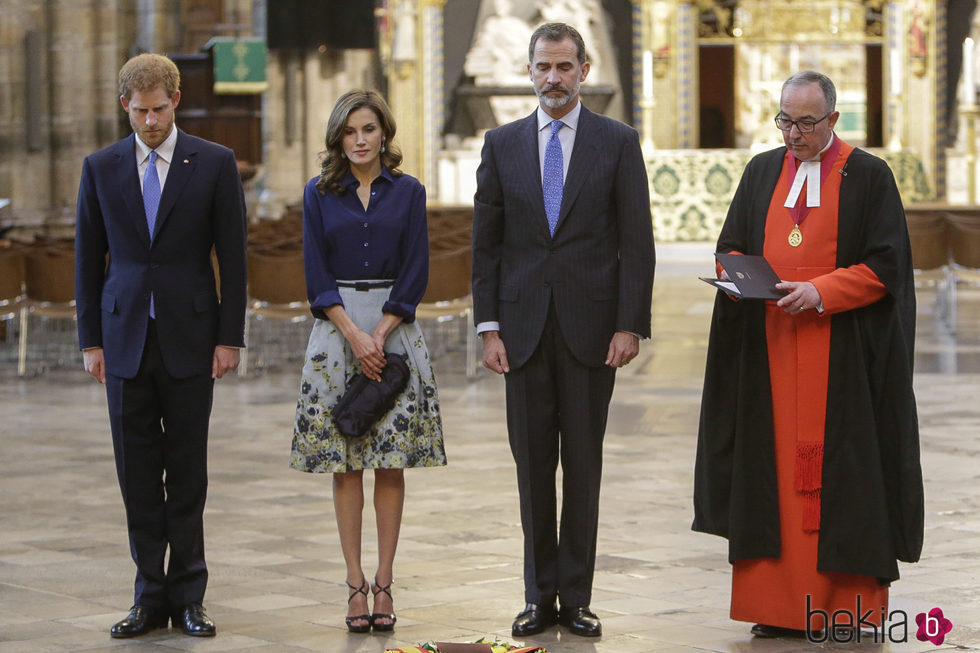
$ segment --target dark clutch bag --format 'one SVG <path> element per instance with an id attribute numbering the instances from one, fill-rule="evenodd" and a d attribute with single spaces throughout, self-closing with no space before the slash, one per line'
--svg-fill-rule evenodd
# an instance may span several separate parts
<path id="1" fill-rule="evenodd" d="M 350 383 L 333 410 L 333 420 L 338 430 L 348 438 L 361 438 L 386 413 L 393 407 L 398 396 L 406 387 L 410 373 L 405 357 L 401 354 L 385 352 L 387 363 L 381 373 L 381 381 L 371 381 L 362 372 L 353 376 Z"/>

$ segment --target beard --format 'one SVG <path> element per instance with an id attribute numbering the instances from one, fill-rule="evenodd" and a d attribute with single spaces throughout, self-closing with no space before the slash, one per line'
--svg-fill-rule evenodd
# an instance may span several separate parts
<path id="1" fill-rule="evenodd" d="M 141 124 L 136 120 L 131 117 L 130 124 L 137 136 L 142 141 L 150 148 L 154 149 L 160 146 L 170 133 L 174 123 L 173 116 L 167 123 L 159 123 L 153 127 L 152 132 L 145 124 Z"/>
<path id="2" fill-rule="evenodd" d="M 574 89 L 570 89 L 561 84 L 550 85 L 541 89 L 535 89 L 537 95 L 542 103 L 549 108 L 556 109 L 565 106 L 579 90 L 581 84 L 576 84 Z M 561 91 L 562 95 L 556 97 L 547 94 L 553 91 Z"/>

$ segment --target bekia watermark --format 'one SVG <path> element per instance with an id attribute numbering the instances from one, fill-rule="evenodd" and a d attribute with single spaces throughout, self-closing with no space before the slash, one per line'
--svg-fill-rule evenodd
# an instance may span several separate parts
<path id="1" fill-rule="evenodd" d="M 900 609 L 891 610 L 886 616 L 886 609 L 881 606 L 875 623 L 871 618 L 876 612 L 872 609 L 862 610 L 861 594 L 856 596 L 854 611 L 839 608 L 832 613 L 813 607 L 809 593 L 806 597 L 806 638 L 812 643 L 821 643 L 831 641 L 836 643 L 855 642 L 860 643 L 863 639 L 878 643 L 890 642 L 897 643 L 908 641 L 909 627 L 908 613 Z M 923 642 L 928 641 L 937 646 L 943 644 L 945 637 L 953 628 L 952 622 L 945 617 L 941 608 L 935 607 L 927 613 L 918 613 L 914 620 L 917 627 L 915 635 L 916 639 Z"/>
<path id="2" fill-rule="evenodd" d="M 920 641 L 929 641 L 938 646 L 944 643 L 945 635 L 952 630 L 953 626 L 952 622 L 946 618 L 940 608 L 936 607 L 925 613 L 920 613 L 914 618 L 918 627 L 916 638 Z"/>

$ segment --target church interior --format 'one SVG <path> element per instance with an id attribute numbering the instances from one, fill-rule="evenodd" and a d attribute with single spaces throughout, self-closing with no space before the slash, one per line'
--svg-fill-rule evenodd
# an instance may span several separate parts
<path id="1" fill-rule="evenodd" d="M 521 603 L 521 521 L 505 422 L 503 379 L 480 368 L 469 287 L 473 193 L 484 131 L 529 114 L 538 103 L 527 76 L 527 41 L 536 24 L 565 21 L 583 33 L 592 70 L 580 93 L 585 105 L 637 129 L 646 164 L 657 253 L 652 339 L 641 342 L 639 359 L 618 373 L 606 436 L 594 608 L 605 624 L 603 637 L 591 642 L 554 629 L 526 641 L 554 652 L 875 650 L 932 651 L 938 646 L 916 639 L 915 615 L 940 607 L 954 625 L 940 649 L 980 649 L 980 442 L 980 206 L 977 163 L 980 14 L 973 0 L 529 0 L 3 0 L 0 17 L 0 447 L 0 651 L 197 650 L 378 652 L 428 641 L 472 642 L 485 635 L 511 641 L 510 623 Z M 713 290 L 696 278 L 713 272 L 713 249 L 743 168 L 752 155 L 782 144 L 774 124 L 782 81 L 802 68 L 819 70 L 836 81 L 841 138 L 886 160 L 905 203 L 916 281 L 915 383 L 926 499 L 924 554 L 891 588 L 890 630 L 861 644 L 753 639 L 746 624 L 729 620 L 730 571 L 725 540 L 691 532 L 694 457 Z M 124 60 L 139 52 L 163 52 L 176 62 L 183 78 L 177 127 L 234 149 L 245 190 L 249 224 L 247 344 L 238 373 L 217 383 L 211 425 L 206 540 L 211 577 L 206 603 L 220 630 L 214 641 L 191 641 L 165 629 L 125 643 L 109 639 L 107 628 L 131 602 L 131 571 L 103 389 L 84 373 L 78 348 L 73 295 L 75 197 L 84 157 L 130 133 L 119 104 L 116 75 Z M 433 357 L 444 421 L 448 467 L 407 472 L 407 498 L 393 586 L 399 619 L 394 632 L 357 636 L 346 631 L 344 571 L 327 480 L 287 469 L 296 393 L 311 321 L 303 277 L 301 217 L 303 185 L 316 173 L 328 116 L 338 95 L 355 88 L 376 88 L 387 98 L 397 122 L 404 169 L 427 188 L 431 281 L 418 314 Z M 365 555 L 377 554 L 366 519 Z"/>

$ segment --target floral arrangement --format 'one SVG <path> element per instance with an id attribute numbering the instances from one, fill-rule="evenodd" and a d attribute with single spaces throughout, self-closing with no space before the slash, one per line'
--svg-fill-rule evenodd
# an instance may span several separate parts
<path id="1" fill-rule="evenodd" d="M 527 647 L 520 647 L 495 637 L 484 637 L 472 643 L 477 644 L 484 644 L 488 645 L 493 653 L 548 653 L 546 649 L 537 646 Z M 384 653 L 441 653 L 435 642 L 427 642 L 421 645 L 405 648 L 389 649 Z"/>

